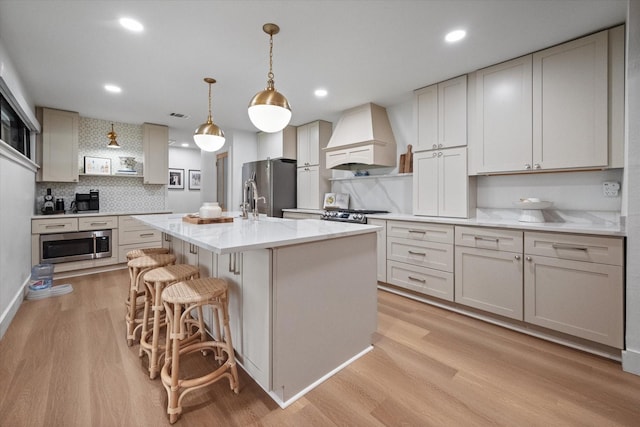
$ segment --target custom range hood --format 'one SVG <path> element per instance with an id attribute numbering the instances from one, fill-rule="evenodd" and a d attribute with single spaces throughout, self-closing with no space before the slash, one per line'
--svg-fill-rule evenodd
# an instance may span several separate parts
<path id="1" fill-rule="evenodd" d="M 334 169 L 351 170 L 365 169 L 381 167 L 395 167 L 397 154 L 396 144 L 387 114 L 386 109 L 373 103 L 369 103 L 345 111 L 340 118 L 327 146 L 324 150 L 326 157 L 326 167 Z"/>

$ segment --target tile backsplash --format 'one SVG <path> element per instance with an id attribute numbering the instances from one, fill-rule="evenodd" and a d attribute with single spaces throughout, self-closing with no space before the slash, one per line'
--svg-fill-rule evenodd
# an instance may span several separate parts
<path id="1" fill-rule="evenodd" d="M 71 202 L 75 199 L 75 193 L 88 193 L 90 189 L 97 189 L 100 193 L 100 212 L 136 212 L 166 210 L 167 190 L 165 185 L 143 185 L 143 177 L 123 176 L 96 176 L 82 175 L 84 171 L 84 157 L 87 156 L 111 159 L 111 173 L 116 173 L 120 167 L 120 157 L 134 157 L 136 161 L 135 171 L 141 175 L 143 171 L 142 132 L 142 125 L 114 122 L 90 118 L 80 117 L 79 126 L 79 144 L 78 169 L 80 174 L 78 183 L 44 182 L 36 183 L 36 198 L 34 208 L 36 214 L 40 213 L 47 188 L 51 188 L 54 198 L 63 198 L 65 203 L 65 209 L 69 210 Z M 106 135 L 111 129 L 111 122 L 114 126 L 114 131 L 117 135 L 117 141 L 121 148 L 115 150 L 106 147 L 109 141 Z"/>

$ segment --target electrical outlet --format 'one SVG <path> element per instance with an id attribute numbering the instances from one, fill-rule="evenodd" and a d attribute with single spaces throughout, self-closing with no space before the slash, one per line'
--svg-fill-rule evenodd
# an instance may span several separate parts
<path id="1" fill-rule="evenodd" d="M 603 182 L 603 193 L 605 197 L 617 197 L 619 193 L 620 187 L 620 183 L 616 182 L 610 182 Z"/>

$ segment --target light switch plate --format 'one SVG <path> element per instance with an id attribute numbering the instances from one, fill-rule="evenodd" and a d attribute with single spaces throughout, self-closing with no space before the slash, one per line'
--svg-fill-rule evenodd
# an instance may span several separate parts
<path id="1" fill-rule="evenodd" d="M 605 197 L 617 197 L 619 193 L 620 187 L 620 183 L 616 182 L 608 181 L 610 182 L 603 182 L 603 193 Z"/>

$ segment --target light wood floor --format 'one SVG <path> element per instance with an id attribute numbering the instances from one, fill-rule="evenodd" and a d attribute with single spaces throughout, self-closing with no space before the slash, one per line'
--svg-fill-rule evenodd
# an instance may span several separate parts
<path id="1" fill-rule="evenodd" d="M 281 409 L 241 370 L 241 392 L 235 396 L 224 381 L 194 393 L 184 400 L 184 412 L 176 426 L 476 426 L 493 425 L 516 426 L 640 426 L 640 377 L 624 373 L 618 363 L 570 349 L 380 291 L 378 332 L 374 337 L 374 350 L 330 379 L 285 410 Z M 138 346 L 128 347 L 125 339 L 124 310 L 127 276 L 126 270 L 63 280 L 55 283 L 73 283 L 74 293 L 38 301 L 25 301 L 0 344 L 0 426 L 156 426 L 169 425 L 165 414 L 166 394 L 159 380 L 150 380 L 146 372 L 146 359 L 138 359 Z M 208 362 L 197 354 L 188 370 L 200 369 Z"/>

